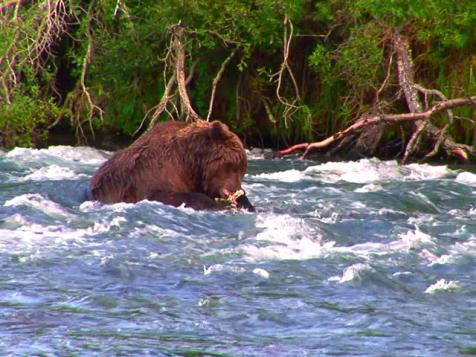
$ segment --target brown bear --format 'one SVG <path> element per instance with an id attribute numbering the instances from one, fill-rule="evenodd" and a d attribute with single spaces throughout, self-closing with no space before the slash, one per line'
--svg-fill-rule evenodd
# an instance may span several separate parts
<path id="1" fill-rule="evenodd" d="M 245 195 L 235 195 L 241 192 L 241 181 L 247 170 L 247 160 L 246 153 L 240 139 L 219 121 L 207 122 L 201 120 L 190 124 L 177 121 L 169 121 L 158 124 L 128 147 L 117 152 L 99 168 L 91 180 L 89 187 L 92 198 L 106 203 L 127 202 L 131 203 L 146 199 L 154 200 L 177 206 L 183 205 L 198 209 L 219 209 L 224 207 L 227 199 L 232 206 L 254 210 Z"/>

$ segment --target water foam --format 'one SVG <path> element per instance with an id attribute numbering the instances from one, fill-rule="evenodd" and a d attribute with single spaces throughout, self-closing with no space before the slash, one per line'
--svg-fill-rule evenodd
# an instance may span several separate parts
<path id="1" fill-rule="evenodd" d="M 87 176 L 84 174 L 78 174 L 73 170 L 67 167 L 63 167 L 56 165 L 50 165 L 33 171 L 33 172 L 20 179 L 20 181 L 35 181 L 58 180 L 62 180 L 69 179 L 69 180 L 82 178 Z"/>
<path id="2" fill-rule="evenodd" d="M 357 281 L 362 280 L 363 276 L 364 273 L 368 272 L 373 271 L 373 267 L 372 269 L 369 264 L 363 263 L 358 263 L 352 265 L 348 267 L 343 271 L 343 275 L 341 277 L 337 276 L 332 277 L 327 280 L 331 281 L 335 281 L 339 283 L 345 283 L 353 281 Z"/>
<path id="3" fill-rule="evenodd" d="M 337 255 L 352 255 L 370 262 L 377 258 L 387 257 L 399 253 L 405 253 L 407 254 L 413 251 L 432 250 L 436 249 L 437 245 L 433 237 L 421 231 L 417 228 L 398 235 L 398 239 L 386 243 L 374 242 L 366 242 L 344 247 L 340 246 L 334 246 L 333 242 L 323 245 L 323 252 L 328 255 L 330 254 Z M 421 258 L 425 259 L 424 253 L 420 255 Z"/>
<path id="4" fill-rule="evenodd" d="M 15 148 L 7 153 L 6 157 L 20 163 L 32 163 L 58 161 L 57 160 L 74 162 L 83 164 L 98 165 L 105 161 L 107 157 L 105 153 L 90 147 L 55 146 L 51 146 L 44 149 L 20 148 Z"/>
<path id="5" fill-rule="evenodd" d="M 329 162 L 317 165 L 313 165 L 308 167 L 302 171 L 295 169 L 261 174 L 252 176 L 256 178 L 268 180 L 274 180 L 286 182 L 296 182 L 307 179 L 319 180 L 328 183 L 335 183 L 341 181 L 355 183 L 368 184 L 355 192 L 374 192 L 382 190 L 382 186 L 375 184 L 376 182 L 416 180 L 425 180 L 441 178 L 454 174 L 454 171 L 449 169 L 446 165 L 411 164 L 402 166 L 396 160 L 388 161 L 382 161 L 375 158 L 344 162 Z"/>
<path id="6" fill-rule="evenodd" d="M 13 207 L 26 206 L 45 213 L 49 215 L 68 217 L 72 215 L 59 204 L 45 198 L 39 194 L 33 194 L 29 193 L 27 194 L 20 195 L 8 200 L 4 203 L 4 207 Z"/>
<path id="7" fill-rule="evenodd" d="M 440 279 L 435 283 L 429 286 L 424 292 L 427 294 L 434 294 L 443 292 L 447 292 L 454 291 L 458 289 L 459 289 L 459 285 L 457 281 L 447 281 L 444 279 Z"/>
<path id="8" fill-rule="evenodd" d="M 396 251 L 410 252 L 411 250 L 423 248 L 433 248 L 437 246 L 435 239 L 431 235 L 422 232 L 417 226 L 415 230 L 410 230 L 405 233 L 399 235 L 400 239 L 396 241 L 389 244 L 390 248 Z"/>
<path id="9" fill-rule="evenodd" d="M 457 264 L 459 260 L 464 260 L 464 258 L 469 256 L 472 259 L 476 258 L 476 237 L 472 236 L 464 242 L 458 242 L 447 247 L 447 253 L 440 256 L 433 254 L 428 254 L 426 259 L 430 261 L 430 266 L 435 265 Z"/>
<path id="10" fill-rule="evenodd" d="M 336 246 L 336 241 L 325 241 L 321 233 L 312 228 L 302 219 L 286 215 L 271 215 L 259 216 L 256 225 L 262 229 L 255 237 L 256 242 L 242 245 L 241 249 L 245 254 L 247 258 L 253 261 L 272 260 L 306 260 L 326 256 L 354 256 L 369 262 L 379 257 L 385 257 L 400 253 L 408 253 L 416 251 L 421 259 L 431 262 L 438 258 L 433 256 L 438 246 L 435 238 L 416 227 L 415 228 L 399 234 L 395 240 L 386 243 L 376 242 L 368 242 L 345 246 Z M 352 268 L 348 273 L 352 272 Z"/>
<path id="11" fill-rule="evenodd" d="M 269 214 L 271 215 L 259 216 L 255 226 L 262 229 L 255 237 L 257 244 L 246 244 L 241 247 L 249 259 L 257 261 L 262 260 L 307 260 L 321 255 L 322 246 L 321 242 L 322 236 L 307 225 L 304 220 L 287 215 L 281 215 Z"/>
<path id="12" fill-rule="evenodd" d="M 214 264 L 208 267 L 203 265 L 203 273 L 205 276 L 217 273 L 230 273 L 239 274 L 246 273 L 246 269 L 242 267 L 225 264 Z M 269 272 L 264 269 L 260 268 L 254 268 L 251 273 L 264 279 L 268 279 L 270 276 Z"/>
<path id="13" fill-rule="evenodd" d="M 291 169 L 291 170 L 282 171 L 270 173 L 264 173 L 256 175 L 250 176 L 253 178 L 263 179 L 266 180 L 286 182 L 297 182 L 307 178 L 306 174 L 301 171 L 295 169 Z"/>
<path id="14" fill-rule="evenodd" d="M 88 229 L 87 232 L 92 235 L 101 233 L 105 233 L 111 231 L 112 229 L 116 229 L 120 228 L 123 224 L 127 222 L 127 219 L 124 217 L 118 216 L 120 217 L 115 217 L 111 220 L 107 220 L 99 222 L 95 222 L 93 227 Z"/>
<path id="15" fill-rule="evenodd" d="M 456 180 L 456 182 L 470 186 L 476 186 L 476 174 L 475 174 L 468 172 L 462 172 L 458 174 L 455 180 Z"/>
<path id="16" fill-rule="evenodd" d="M 354 183 L 370 183 L 378 181 L 402 178 L 397 161 L 382 161 L 372 158 L 374 159 L 362 159 L 358 161 L 342 162 L 330 162 L 305 168 L 305 173 L 309 175 L 316 175 L 325 182 L 332 183 L 339 181 L 344 181 Z"/>
<path id="17" fill-rule="evenodd" d="M 244 273 L 246 270 L 243 268 L 230 265 L 220 264 L 214 264 L 208 267 L 204 266 L 203 267 L 203 274 L 206 275 L 210 275 L 216 273 L 230 272 L 233 273 Z"/>
<path id="18" fill-rule="evenodd" d="M 61 249 L 61 247 L 70 247 L 72 243 L 77 244 L 84 244 L 87 236 L 87 231 L 84 229 L 76 229 L 61 225 L 44 225 L 28 221 L 24 218 L 22 226 L 15 229 L 0 229 L 0 251 L 10 254 L 18 254 L 20 263 L 24 263 L 37 260 L 51 255 L 47 251 Z"/>
<path id="19" fill-rule="evenodd" d="M 372 184 L 363 185 L 365 186 L 355 189 L 355 192 L 360 193 L 378 192 L 384 190 L 382 186 L 378 184 L 370 183 Z"/>
<path id="20" fill-rule="evenodd" d="M 270 276 L 269 272 L 261 268 L 256 268 L 254 269 L 253 269 L 252 273 L 262 278 L 267 279 L 270 277 Z"/>
<path id="21" fill-rule="evenodd" d="M 455 172 L 451 170 L 445 165 L 439 165 L 419 164 L 410 164 L 403 166 L 403 170 L 410 172 L 406 172 L 405 178 L 409 180 L 424 180 L 442 178 L 447 176 Z"/>

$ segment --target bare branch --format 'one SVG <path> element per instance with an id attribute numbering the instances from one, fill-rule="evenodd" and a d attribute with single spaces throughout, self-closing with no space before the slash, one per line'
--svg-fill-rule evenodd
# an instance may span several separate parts
<path id="1" fill-rule="evenodd" d="M 293 35 L 294 27 L 291 21 L 286 14 L 283 23 L 284 27 L 283 40 L 283 60 L 279 71 L 271 76 L 270 79 L 273 80 L 273 78 L 277 77 L 276 95 L 280 103 L 284 105 L 285 109 L 283 113 L 286 127 L 287 127 L 287 121 L 294 112 L 301 107 L 295 104 L 301 100 L 300 93 L 298 85 L 292 70 L 289 64 L 289 57 L 291 42 Z M 288 73 L 294 88 L 295 92 L 295 98 L 290 102 L 280 94 L 281 90 L 283 78 L 285 71 Z M 288 25 L 289 27 L 289 36 L 288 33 Z"/>
<path id="2" fill-rule="evenodd" d="M 450 125 L 449 121 L 443 128 L 440 132 L 439 137 L 434 146 L 433 150 L 429 153 L 423 158 L 423 161 L 427 160 L 433 157 L 439 152 L 441 145 L 446 138 L 446 132 Z"/>
<path id="3" fill-rule="evenodd" d="M 80 83 L 83 94 L 86 96 L 87 102 L 89 106 L 89 119 L 98 114 L 102 121 L 103 119 L 103 115 L 104 111 L 98 106 L 93 102 L 92 98 L 86 83 L 87 76 L 89 71 L 89 67 L 91 62 L 92 48 L 92 38 L 90 36 L 87 49 L 85 57 L 83 59 L 83 63 L 81 76 Z"/>
<path id="4" fill-rule="evenodd" d="M 79 82 L 75 90 L 67 100 L 67 104 L 73 113 L 72 118 L 76 126 L 76 134 L 78 138 L 85 138 L 85 134 L 83 126 L 87 124 L 94 138 L 93 118 L 98 116 L 102 122 L 103 119 L 104 110 L 95 103 L 91 94 L 90 90 L 87 85 L 87 81 L 90 69 L 94 46 L 94 42 L 92 25 L 94 18 L 94 7 L 97 2 L 93 0 L 89 5 L 86 16 L 89 19 L 86 30 L 87 44 L 86 51 L 82 61 L 81 73 L 79 78 Z M 82 115 L 86 109 L 87 111 L 87 116 L 82 119 Z"/>
<path id="5" fill-rule="evenodd" d="M 163 112 L 166 108 L 168 103 L 174 94 L 171 93 L 176 81 L 176 76 L 174 73 L 169 80 L 166 86 L 162 97 L 158 105 L 151 108 L 145 115 L 140 125 L 133 135 L 136 135 L 141 129 L 147 118 L 152 111 L 154 112 L 148 127 L 147 131 L 151 129 L 152 127 L 156 125 L 158 119 Z"/>
<path id="6" fill-rule="evenodd" d="M 394 43 L 397 55 L 397 64 L 399 84 L 403 91 L 405 96 L 409 111 L 413 113 L 422 111 L 422 107 L 418 97 L 418 93 L 415 87 L 414 72 L 414 68 L 409 46 L 408 41 L 402 37 L 397 31 L 394 35 Z"/>
<path id="7" fill-rule="evenodd" d="M 186 121 L 190 120 L 194 121 L 199 119 L 199 116 L 192 107 L 190 99 L 186 88 L 185 69 L 185 47 L 183 41 L 183 28 L 179 27 L 174 34 L 173 47 L 175 51 L 176 55 L 176 71 L 177 81 L 179 93 L 186 115 Z"/>
<path id="8" fill-rule="evenodd" d="M 163 76 L 165 85 L 164 92 L 159 103 L 148 110 L 145 114 L 140 125 L 136 130 L 133 135 L 135 135 L 141 130 L 150 114 L 153 113 L 146 131 L 147 132 L 156 125 L 161 114 L 165 112 L 173 119 L 179 115 L 177 107 L 173 100 L 176 96 L 176 92 L 174 89 L 178 79 L 177 68 L 177 62 L 179 57 L 185 58 L 185 51 L 181 54 L 178 53 L 177 42 L 177 36 L 182 36 L 183 29 L 179 24 L 171 26 L 172 35 L 170 41 L 165 57 L 161 60 L 164 64 Z M 186 88 L 192 79 L 198 62 L 194 62 L 191 67 L 188 75 L 184 82 L 183 86 L 186 93 Z M 168 109 L 169 103 L 177 115 L 175 117 Z M 183 70 L 184 63 L 178 64 Z M 179 94 L 179 98 L 183 101 L 183 97 Z M 172 71 L 168 71 L 170 67 Z"/>
<path id="9" fill-rule="evenodd" d="M 216 90 L 218 82 L 220 81 L 226 67 L 236 53 L 238 49 L 239 48 L 235 48 L 230 54 L 223 62 L 213 81 L 212 87 L 212 91 L 210 99 L 209 108 L 207 116 L 206 121 L 209 121 L 212 113 L 215 95 Z"/>
<path id="10" fill-rule="evenodd" d="M 263 104 L 265 108 L 268 118 L 274 125 L 275 123 L 276 125 L 277 121 L 273 113 L 269 104 L 270 99 L 266 97 L 262 97 Z"/>
<path id="11" fill-rule="evenodd" d="M 430 95 L 433 95 L 444 101 L 448 99 L 447 98 L 441 91 L 434 89 L 428 89 L 421 86 L 417 84 L 414 84 L 414 87 L 419 91 L 425 94 L 425 98 L 426 97 Z M 452 123 L 453 125 L 454 120 L 454 116 L 452 111 L 451 110 L 447 110 L 447 114 L 450 126 Z"/>
<path id="12" fill-rule="evenodd" d="M 382 91 L 386 88 L 391 75 L 391 72 L 394 55 L 394 53 L 392 50 L 387 68 L 387 72 L 386 76 L 379 89 L 377 90 L 375 98 L 375 103 L 378 103 L 379 101 L 379 97 Z"/>
<path id="13" fill-rule="evenodd" d="M 359 120 L 355 123 L 347 128 L 321 141 L 308 144 L 306 143 L 298 144 L 292 147 L 278 152 L 282 155 L 287 155 L 295 151 L 305 149 L 302 158 L 305 158 L 311 150 L 325 147 L 347 136 L 351 135 L 365 127 L 381 123 L 394 124 L 399 124 L 405 122 L 409 122 L 426 121 L 436 114 L 449 109 L 468 105 L 476 107 L 476 96 L 464 98 L 458 98 L 440 102 L 435 105 L 425 112 L 397 114 L 385 114 L 373 116 L 365 119 Z"/>
<path id="14" fill-rule="evenodd" d="M 288 155 L 296 151 L 302 150 L 306 150 L 309 146 L 311 144 L 307 143 L 301 143 L 292 146 L 286 149 L 279 151 L 279 155 L 283 156 Z"/>

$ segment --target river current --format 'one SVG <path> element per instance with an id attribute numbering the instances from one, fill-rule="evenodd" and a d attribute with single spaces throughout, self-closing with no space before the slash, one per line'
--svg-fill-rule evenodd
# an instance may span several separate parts
<path id="1" fill-rule="evenodd" d="M 18 149 L 0 153 L 0 356 L 438 356 L 453 356 L 476 353 L 476 176 L 470 168 L 413 164 L 402 166 L 393 161 L 365 160 L 322 163 L 289 159 L 265 159 L 258 153 L 251 153 L 244 187 L 257 212 L 202 212 L 145 201 L 135 204 L 104 205 L 82 199 L 88 180 L 110 153 L 86 147 L 53 146 L 47 149 Z"/>

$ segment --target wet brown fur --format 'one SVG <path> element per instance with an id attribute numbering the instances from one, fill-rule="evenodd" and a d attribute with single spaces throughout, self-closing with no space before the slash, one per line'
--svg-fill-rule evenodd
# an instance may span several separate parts
<path id="1" fill-rule="evenodd" d="M 237 136 L 229 130 L 227 126 L 218 121 L 210 122 L 200 121 L 190 124 L 174 121 L 168 121 L 157 125 L 150 131 L 141 137 L 128 147 L 115 153 L 111 158 L 100 167 L 90 181 L 90 190 L 94 199 L 107 203 L 124 202 L 136 202 L 148 198 L 158 191 L 179 192 L 195 192 L 202 193 L 211 198 L 222 196 L 223 187 L 233 192 L 241 188 L 241 181 L 247 169 L 247 160 L 245 151 L 241 142 Z"/>

